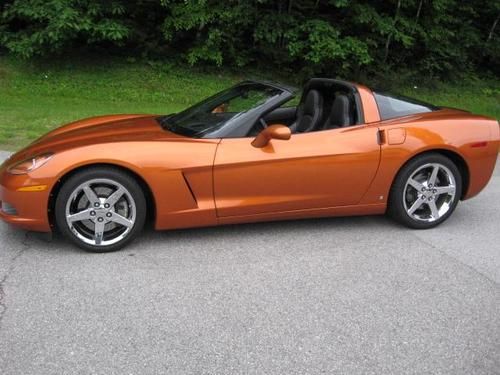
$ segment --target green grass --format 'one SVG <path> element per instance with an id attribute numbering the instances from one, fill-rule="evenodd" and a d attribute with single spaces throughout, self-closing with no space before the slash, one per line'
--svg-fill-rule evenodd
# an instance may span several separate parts
<path id="1" fill-rule="evenodd" d="M 129 62 L 113 59 L 88 59 L 81 61 L 57 61 L 53 63 L 35 63 L 20 62 L 11 58 L 0 57 L 0 149 L 16 149 L 27 144 L 48 131 L 65 123 L 87 117 L 104 114 L 125 113 L 142 113 L 165 114 L 177 111 L 238 81 L 255 75 L 255 73 L 241 74 L 230 73 L 214 70 L 208 72 L 169 64 Z M 470 84 L 454 85 L 441 84 L 434 90 L 422 88 L 410 88 L 399 90 L 404 94 L 425 100 L 435 104 L 463 108 L 500 119 L 500 97 L 499 82 L 488 83 L 483 81 L 476 81 Z M 263 74 L 261 78 L 273 78 Z"/>
<path id="2" fill-rule="evenodd" d="M 0 149 L 14 149 L 24 146 L 46 132 L 63 124 L 79 119 L 102 114 L 137 113 L 167 114 L 177 111 L 229 86 L 241 77 L 191 71 L 184 68 L 171 67 L 167 65 L 129 64 L 125 62 L 107 61 L 94 64 L 85 62 L 75 64 L 61 63 L 52 66 L 21 63 L 5 58 L 0 58 Z"/>
<path id="3" fill-rule="evenodd" d="M 500 119 L 500 81 L 492 81 L 473 80 L 457 84 L 450 84 L 438 83 L 435 88 L 407 88 L 400 90 L 402 94 L 422 100 L 436 105 L 464 109 L 476 114 L 486 115 L 493 118 Z"/>

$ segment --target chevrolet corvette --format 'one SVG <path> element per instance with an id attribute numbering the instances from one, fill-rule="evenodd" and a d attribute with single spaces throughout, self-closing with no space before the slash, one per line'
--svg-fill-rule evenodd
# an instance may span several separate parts
<path id="1" fill-rule="evenodd" d="M 474 197 L 486 186 L 493 173 L 500 146 L 500 129 L 498 121 L 461 110 L 441 107 L 348 82 L 332 79 L 315 78 L 308 81 L 302 90 L 276 83 L 256 81 L 244 81 L 178 113 L 167 115 L 110 115 L 76 121 L 50 132 L 8 159 L 0 168 L 0 218 L 6 222 L 31 231 L 60 233 L 85 250 L 95 252 L 106 252 L 120 249 L 132 241 L 141 231 L 148 219 L 159 230 L 263 221 L 335 216 L 387 214 L 409 228 L 424 229 L 435 227 L 450 217 L 460 201 Z"/>

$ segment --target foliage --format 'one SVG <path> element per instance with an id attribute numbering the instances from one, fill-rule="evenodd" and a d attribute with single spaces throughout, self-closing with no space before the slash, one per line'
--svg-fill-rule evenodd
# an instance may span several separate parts
<path id="1" fill-rule="evenodd" d="M 138 53 L 155 58 L 170 56 L 180 57 L 190 65 L 207 64 L 242 67 L 260 65 L 286 71 L 301 72 L 305 75 L 316 74 L 340 75 L 348 78 L 370 77 L 375 73 L 407 70 L 419 77 L 448 77 L 454 73 L 482 72 L 486 70 L 498 75 L 500 55 L 500 2 L 480 0 L 325 0 L 60 0 L 3 0 L 0 10 L 0 48 L 27 58 L 76 52 L 83 48 L 100 48 L 134 56 Z"/>
<path id="2" fill-rule="evenodd" d="M 2 34 L 2 42 L 13 52 L 25 57 L 29 57 L 36 54 L 51 53 L 65 48 L 70 43 L 81 38 L 83 42 L 88 43 L 110 41 L 118 44 L 127 38 L 130 31 L 122 17 L 125 11 L 123 5 L 117 2 L 111 2 L 107 8 L 97 1 L 80 1 L 68 2 L 56 0 L 41 1 L 35 0 L 21 1 L 17 0 L 10 4 L 6 5 L 2 15 L 3 22 L 12 25 Z"/>

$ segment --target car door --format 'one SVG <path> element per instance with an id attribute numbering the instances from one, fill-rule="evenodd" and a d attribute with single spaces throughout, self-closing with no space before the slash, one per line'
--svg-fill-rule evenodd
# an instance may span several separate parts
<path id="1" fill-rule="evenodd" d="M 289 140 L 271 140 L 268 145 L 262 148 L 256 148 L 251 145 L 253 138 L 226 138 L 221 141 L 217 150 L 214 165 L 214 194 L 218 217 L 227 217 L 297 210 L 355 205 L 359 202 L 369 187 L 376 173 L 379 164 L 380 154 L 376 127 L 361 125 L 352 127 L 292 135 Z"/>

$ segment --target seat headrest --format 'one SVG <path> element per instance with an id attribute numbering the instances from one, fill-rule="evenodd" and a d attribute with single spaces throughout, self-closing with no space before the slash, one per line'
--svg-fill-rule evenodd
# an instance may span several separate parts
<path id="1" fill-rule="evenodd" d="M 350 99 L 345 95 L 341 94 L 336 96 L 332 106 L 332 109 L 327 124 L 327 128 L 331 128 L 344 127 L 352 125 L 352 122 L 350 106 Z"/>
<path id="2" fill-rule="evenodd" d="M 314 114 L 314 112 L 318 110 L 318 108 L 320 105 L 320 100 L 321 96 L 319 92 L 316 90 L 310 90 L 307 94 L 306 98 L 304 102 L 304 114 L 310 115 Z"/>
<path id="3" fill-rule="evenodd" d="M 305 99 L 299 107 L 297 113 L 297 123 L 296 132 L 307 132 L 315 130 L 318 126 L 320 122 L 322 114 L 323 103 L 323 99 L 320 93 L 316 90 L 309 90 L 305 98 Z"/>

